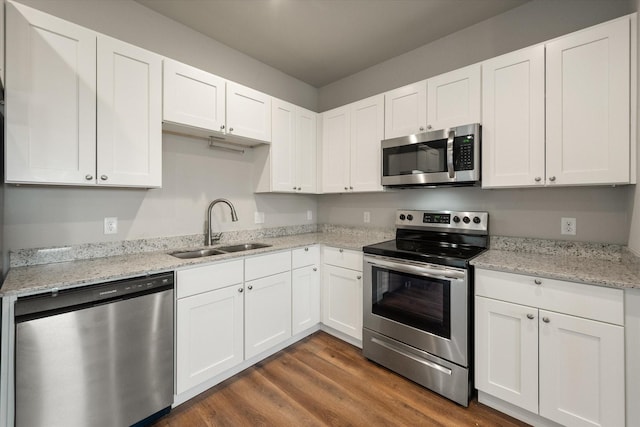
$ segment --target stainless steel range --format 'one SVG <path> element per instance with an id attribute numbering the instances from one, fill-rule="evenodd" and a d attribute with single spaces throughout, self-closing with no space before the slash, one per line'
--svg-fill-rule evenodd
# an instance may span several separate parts
<path id="1" fill-rule="evenodd" d="M 471 365 L 472 357 L 472 319 L 473 271 L 468 262 L 487 248 L 488 238 L 488 212 L 420 211 L 400 210 L 396 216 L 396 239 L 364 247 L 364 288 L 363 353 L 367 358 L 384 366 L 462 405 L 468 406 L 472 385 Z"/>

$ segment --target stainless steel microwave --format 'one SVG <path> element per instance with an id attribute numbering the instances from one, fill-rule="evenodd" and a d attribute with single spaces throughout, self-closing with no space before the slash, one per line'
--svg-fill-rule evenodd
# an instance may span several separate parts
<path id="1" fill-rule="evenodd" d="M 381 144 L 382 154 L 382 185 L 388 187 L 409 187 L 451 185 L 479 185 L 481 177 L 481 124 L 471 124 L 446 129 L 421 133 L 408 136 L 384 140 Z"/>

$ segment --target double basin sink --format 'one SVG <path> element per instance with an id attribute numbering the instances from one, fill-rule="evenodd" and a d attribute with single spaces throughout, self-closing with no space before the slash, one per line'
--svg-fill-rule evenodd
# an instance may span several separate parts
<path id="1" fill-rule="evenodd" d="M 208 248 L 196 250 L 174 252 L 174 253 L 169 254 L 175 257 L 183 259 L 192 259 L 225 254 L 245 251 L 269 247 L 273 245 L 258 243 L 249 243 L 245 244 L 239 244 L 226 246 L 215 248 Z"/>

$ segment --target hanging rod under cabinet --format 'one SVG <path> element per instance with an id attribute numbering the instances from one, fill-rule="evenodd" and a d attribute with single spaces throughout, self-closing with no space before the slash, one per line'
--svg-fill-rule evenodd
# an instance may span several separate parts
<path id="1" fill-rule="evenodd" d="M 185 133 L 168 130 L 161 131 L 166 134 L 194 139 L 200 140 L 207 141 L 210 149 L 216 149 L 233 152 L 241 154 L 245 154 L 245 149 L 232 146 L 228 143 L 223 142 L 215 140 L 218 138 L 212 136 L 206 137 L 193 135 Z"/>

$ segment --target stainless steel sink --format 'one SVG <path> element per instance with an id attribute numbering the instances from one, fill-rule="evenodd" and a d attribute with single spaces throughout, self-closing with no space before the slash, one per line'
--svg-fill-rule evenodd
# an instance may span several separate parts
<path id="1" fill-rule="evenodd" d="M 227 253 L 217 249 L 202 249 L 200 250 L 183 251 L 171 253 L 172 256 L 183 259 L 188 259 L 205 257 L 224 254 Z"/>
<path id="2" fill-rule="evenodd" d="M 273 245 L 258 243 L 247 243 L 245 244 L 238 244 L 215 248 L 210 248 L 195 250 L 174 252 L 169 254 L 175 257 L 183 259 L 188 259 L 199 258 L 230 253 L 245 251 L 256 249 L 265 248 Z"/>
<path id="3" fill-rule="evenodd" d="M 220 250 L 226 253 L 245 251 L 250 250 L 264 248 L 272 246 L 267 244 L 257 243 L 249 243 L 245 244 L 241 244 L 226 246 L 218 248 Z"/>

